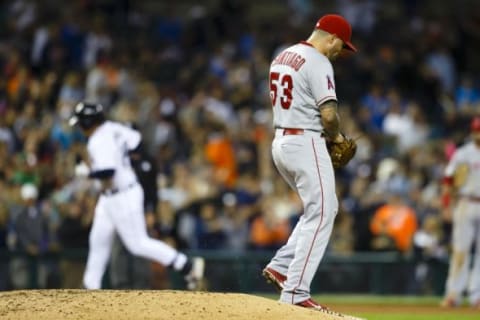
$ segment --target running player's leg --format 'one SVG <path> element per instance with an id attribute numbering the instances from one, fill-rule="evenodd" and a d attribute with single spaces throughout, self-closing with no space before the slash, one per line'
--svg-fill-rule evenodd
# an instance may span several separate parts
<path id="1" fill-rule="evenodd" d="M 471 209 L 471 204 L 465 200 L 461 200 L 455 209 L 453 217 L 453 226 L 452 243 L 453 251 L 450 259 L 450 263 L 446 286 L 446 299 L 445 301 L 451 304 L 457 304 L 460 302 L 462 292 L 466 289 L 468 280 L 468 267 L 470 264 L 471 255 L 470 250 L 473 240 L 475 229 L 473 222 L 468 217 L 468 213 Z"/>
<path id="2" fill-rule="evenodd" d="M 106 209 L 105 204 L 102 198 L 100 198 L 96 206 L 92 228 L 89 237 L 89 250 L 86 267 L 83 279 L 84 287 L 88 289 L 100 289 L 103 275 L 106 269 L 110 255 L 114 233 L 114 226 Z"/>
<path id="3" fill-rule="evenodd" d="M 186 255 L 178 251 L 164 242 L 153 238 L 149 237 L 147 233 L 146 225 L 143 208 L 143 192 L 140 186 L 137 186 L 114 196 L 114 200 L 117 204 L 113 218 L 116 230 L 117 230 L 122 241 L 130 252 L 134 255 L 146 258 L 154 261 L 166 266 L 172 266 L 175 270 L 180 271 L 187 265 L 187 259 Z"/>

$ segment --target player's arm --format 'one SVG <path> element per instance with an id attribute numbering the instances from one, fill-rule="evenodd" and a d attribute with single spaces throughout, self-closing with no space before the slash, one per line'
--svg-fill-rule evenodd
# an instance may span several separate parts
<path id="1" fill-rule="evenodd" d="M 110 180 L 114 176 L 115 170 L 113 169 L 92 169 L 88 162 L 90 162 L 86 159 L 83 159 L 78 155 L 76 160 L 77 164 L 75 167 L 75 176 L 80 177 L 87 177 L 91 179 L 97 179 L 100 181 L 106 181 Z M 111 182 L 105 182 L 105 185 L 111 186 Z"/>
<path id="2" fill-rule="evenodd" d="M 140 141 L 137 146 L 132 149 L 128 150 L 128 154 L 131 160 L 140 160 L 145 153 L 144 147 L 142 141 Z"/>
<path id="3" fill-rule="evenodd" d="M 89 178 L 102 180 L 107 180 L 112 178 L 115 172 L 115 170 L 113 169 L 102 169 L 104 170 L 99 170 L 91 171 L 89 174 Z"/>
<path id="4" fill-rule="evenodd" d="M 452 217 L 451 206 L 452 208 L 453 188 L 453 176 L 444 176 L 441 187 L 441 204 L 443 209 L 442 212 L 443 219 L 446 221 L 451 221 Z"/>
<path id="5" fill-rule="evenodd" d="M 447 221 L 451 221 L 452 215 L 452 206 L 456 190 L 455 191 L 454 178 L 455 172 L 456 172 L 460 162 L 461 162 L 462 156 L 461 152 L 455 152 L 452 157 L 445 169 L 444 174 L 441 185 L 441 202 L 443 210 L 442 212 L 443 218 Z"/>
<path id="6" fill-rule="evenodd" d="M 340 132 L 340 119 L 337 110 L 338 109 L 337 105 L 337 101 L 333 100 L 329 100 L 320 105 L 319 108 L 321 118 L 320 120 L 324 129 L 324 134 L 326 135 L 326 139 L 334 142 L 341 143 L 344 139 L 343 135 Z"/>
<path id="7" fill-rule="evenodd" d="M 144 154 L 145 150 L 141 135 L 137 128 L 133 126 L 122 126 L 122 132 L 126 143 L 127 149 L 128 154 L 131 160 L 140 160 Z"/>
<path id="8" fill-rule="evenodd" d="M 91 171 L 89 175 L 89 178 L 95 179 L 100 182 L 101 187 L 101 191 L 103 192 L 112 188 L 113 184 L 113 178 L 115 171 L 114 169 L 102 169 L 104 170 L 99 170 Z"/>

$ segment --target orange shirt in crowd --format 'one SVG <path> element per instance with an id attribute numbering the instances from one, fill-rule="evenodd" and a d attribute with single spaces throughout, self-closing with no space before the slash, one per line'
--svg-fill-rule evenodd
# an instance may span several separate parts
<path id="1" fill-rule="evenodd" d="M 387 234 L 389 236 L 394 240 L 396 246 L 400 251 L 405 252 L 409 250 L 411 246 L 413 236 L 417 228 L 417 222 L 416 215 L 413 209 L 403 204 L 387 204 L 377 209 L 370 223 L 370 230 L 375 235 Z"/>
<path id="2" fill-rule="evenodd" d="M 268 246 L 285 243 L 289 236 L 290 230 L 289 224 L 287 220 L 277 222 L 273 225 L 268 225 L 263 216 L 261 216 L 254 219 L 252 223 L 250 233 L 250 237 L 251 243 L 260 246 Z"/>
<path id="3" fill-rule="evenodd" d="M 205 146 L 205 155 L 207 160 L 212 163 L 215 169 L 215 175 L 216 179 L 229 188 L 234 186 L 237 178 L 237 172 L 236 161 L 233 147 L 230 140 L 228 140 L 224 135 L 220 135 L 209 138 Z"/>

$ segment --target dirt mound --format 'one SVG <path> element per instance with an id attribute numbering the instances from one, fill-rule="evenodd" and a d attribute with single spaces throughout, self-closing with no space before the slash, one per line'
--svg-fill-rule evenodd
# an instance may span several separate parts
<path id="1" fill-rule="evenodd" d="M 335 316 L 280 303 L 266 298 L 242 294 L 175 291 L 141 291 L 133 290 L 129 291 L 105 290 L 94 291 L 80 290 L 31 290 L 27 291 L 14 291 L 0 293 L 0 319 L 33 319 L 37 320 L 70 319 L 112 319 L 117 320 L 154 319 L 183 320 L 192 319 L 205 320 L 218 319 L 253 320 L 257 319 L 268 320 L 278 320 L 285 319 L 290 320 L 317 319 L 334 320 L 347 318 Z"/>

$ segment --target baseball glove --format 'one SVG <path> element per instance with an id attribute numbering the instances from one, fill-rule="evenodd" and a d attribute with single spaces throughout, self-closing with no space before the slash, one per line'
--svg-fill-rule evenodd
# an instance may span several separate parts
<path id="1" fill-rule="evenodd" d="M 355 156 L 357 146 L 355 140 L 348 137 L 344 136 L 344 141 L 340 142 L 327 141 L 327 149 L 330 155 L 331 159 L 334 169 L 338 169 L 343 167 Z"/>

